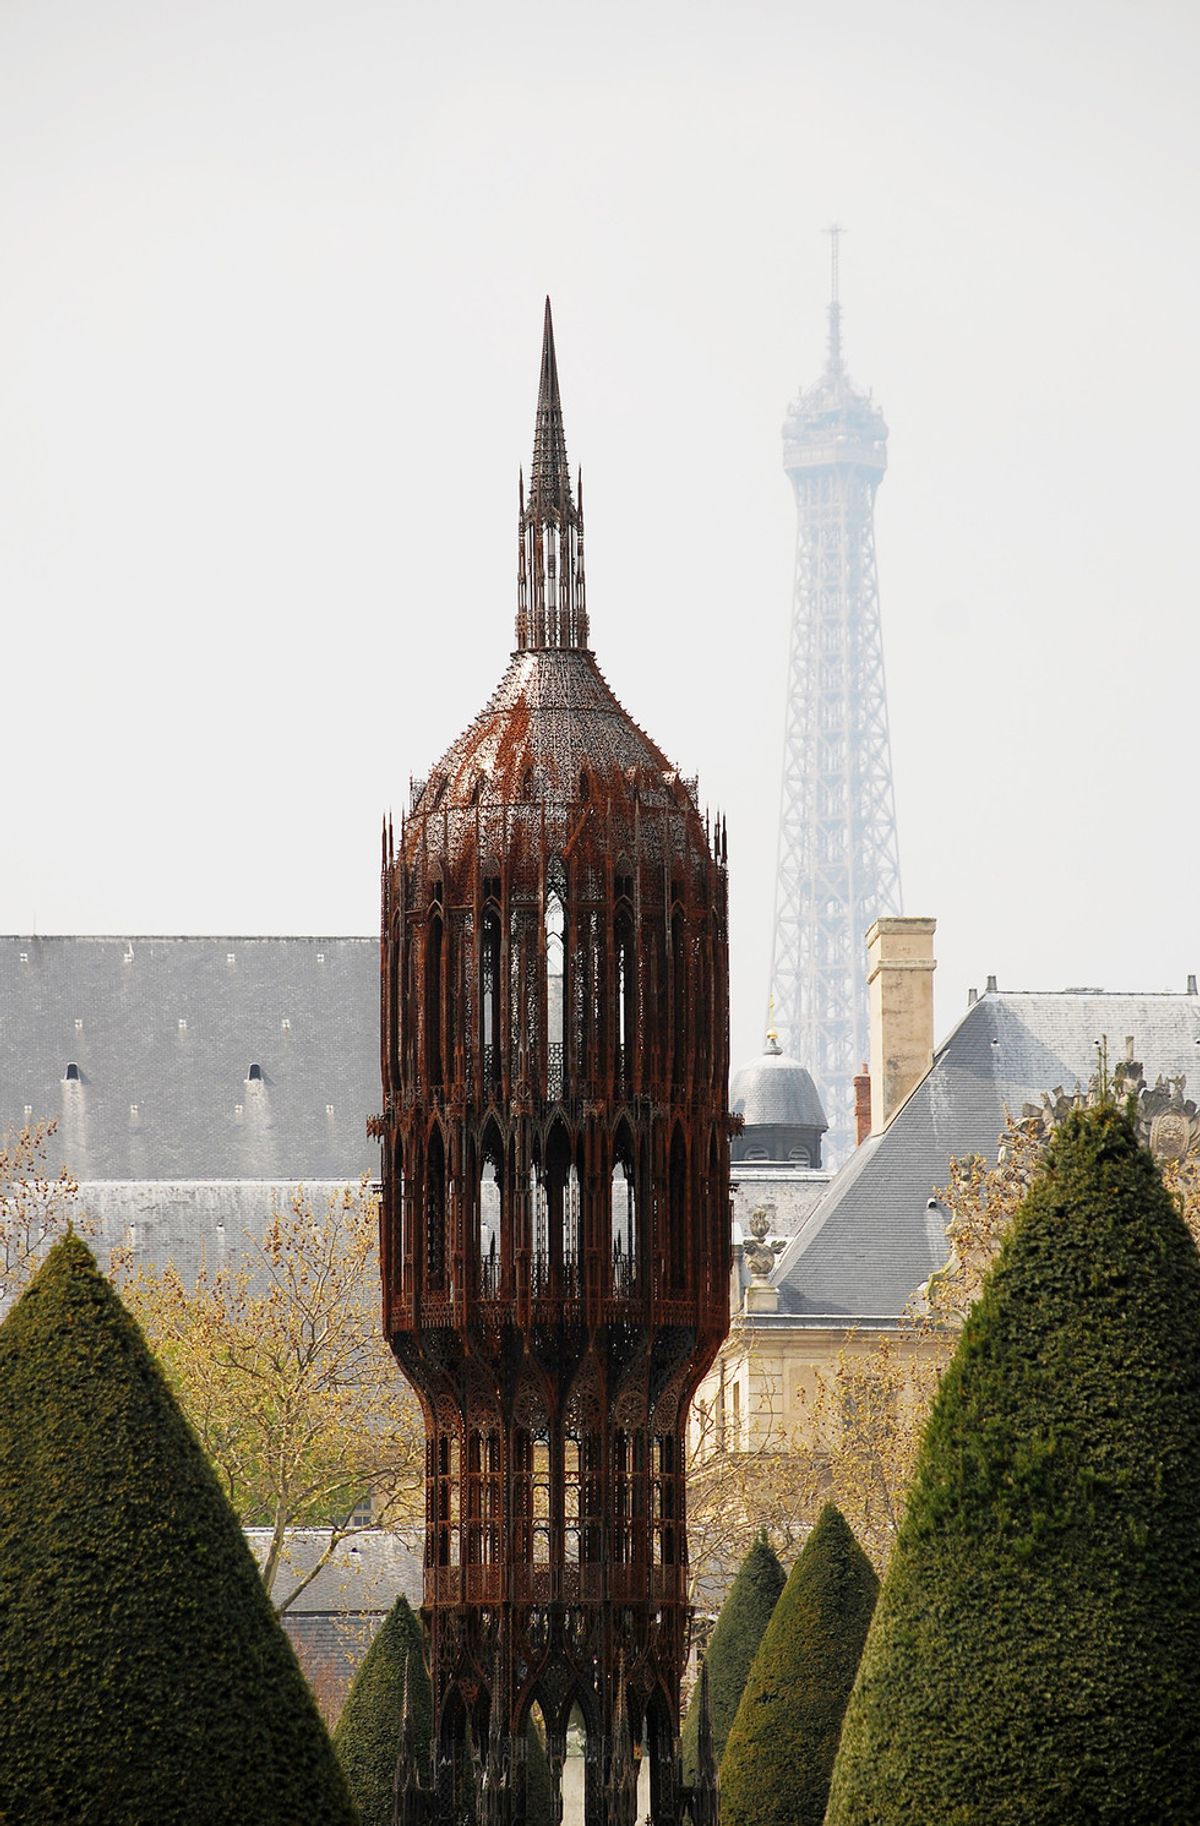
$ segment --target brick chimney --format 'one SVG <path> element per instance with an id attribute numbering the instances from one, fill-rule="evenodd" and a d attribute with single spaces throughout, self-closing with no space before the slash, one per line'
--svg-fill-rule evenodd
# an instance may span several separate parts
<path id="1" fill-rule="evenodd" d="M 861 1145 L 871 1132 L 871 1080 L 868 1067 L 865 1062 L 860 1073 L 853 1078 L 855 1101 L 856 1146 Z"/>
<path id="2" fill-rule="evenodd" d="M 936 965 L 933 953 L 934 918 L 896 917 L 880 917 L 867 933 L 870 1034 L 871 1128 L 876 1135 L 885 1129 L 900 1104 L 931 1067 L 933 1046 L 933 975 Z"/>

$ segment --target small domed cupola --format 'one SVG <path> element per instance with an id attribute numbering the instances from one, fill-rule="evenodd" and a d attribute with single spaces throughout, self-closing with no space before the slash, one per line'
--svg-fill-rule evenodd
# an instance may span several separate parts
<path id="1" fill-rule="evenodd" d="M 730 1097 L 733 1114 L 742 1116 L 744 1127 L 732 1142 L 732 1159 L 735 1166 L 749 1163 L 820 1168 L 821 1146 L 828 1124 L 815 1084 L 808 1070 L 797 1060 L 781 1051 L 775 1031 L 771 1030 L 763 1053 L 737 1070 L 732 1081 Z"/>

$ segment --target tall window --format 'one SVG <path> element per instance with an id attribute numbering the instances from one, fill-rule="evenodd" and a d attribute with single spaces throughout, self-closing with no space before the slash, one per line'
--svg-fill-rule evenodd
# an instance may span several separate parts
<path id="1" fill-rule="evenodd" d="M 673 1016 L 672 1023 L 672 1082 L 677 1087 L 682 1086 L 686 1079 L 686 1003 L 688 990 L 683 915 L 677 908 L 671 918 Z"/>
<path id="2" fill-rule="evenodd" d="M 563 1445 L 564 1525 L 564 1554 L 566 1564 L 579 1564 L 583 1557 L 580 1447 L 577 1440 L 568 1434 Z"/>
<path id="3" fill-rule="evenodd" d="M 636 1280 L 637 1250 L 636 1206 L 635 1185 L 631 1151 L 627 1134 L 623 1133 L 618 1142 L 618 1151 L 612 1174 L 610 1200 L 610 1223 L 614 1294 L 619 1296 L 631 1292 Z"/>
<path id="4" fill-rule="evenodd" d="M 458 1465 L 458 1441 L 453 1435 L 443 1433 L 437 1436 L 433 1446 L 435 1467 L 434 1490 L 434 1535 L 436 1563 L 442 1566 L 456 1566 L 459 1562 Z"/>
<path id="5" fill-rule="evenodd" d="M 532 1225 L 532 1292 L 536 1295 L 548 1293 L 549 1287 L 548 1204 L 545 1185 L 542 1176 L 536 1167 L 531 1169 L 529 1182 Z"/>
<path id="6" fill-rule="evenodd" d="M 402 1142 L 398 1137 L 394 1148 L 392 1168 L 395 1205 L 394 1257 L 389 1253 L 387 1277 L 390 1284 L 399 1285 L 404 1283 L 406 1254 L 410 1239 L 409 1234 L 410 1223 L 404 1178 L 404 1155 Z"/>
<path id="7" fill-rule="evenodd" d="M 627 1092 L 632 1084 L 632 1054 L 635 1026 L 635 969 L 632 921 L 628 912 L 622 911 L 618 916 L 615 928 L 617 1006 L 616 1010 L 617 1026 L 616 1040 L 617 1046 L 616 1074 L 618 1086 Z"/>
<path id="8" fill-rule="evenodd" d="M 488 1157 L 484 1162 L 479 1189 L 479 1240 L 481 1293 L 494 1297 L 498 1290 L 501 1241 L 501 1191 L 496 1163 Z"/>
<path id="9" fill-rule="evenodd" d="M 687 1197 L 687 1157 L 682 1131 L 676 1126 L 670 1148 L 668 1199 L 669 1221 L 668 1250 L 670 1283 L 674 1291 L 683 1291 L 686 1287 L 688 1228 Z"/>
<path id="10" fill-rule="evenodd" d="M 502 1503 L 500 1437 L 497 1431 L 482 1432 L 473 1430 L 467 1439 L 467 1528 L 466 1557 L 468 1564 L 496 1564 L 500 1557 Z"/>
<path id="11" fill-rule="evenodd" d="M 580 1291 L 581 1263 L 581 1189 L 577 1171 L 573 1163 L 569 1168 L 563 1192 L 561 1246 L 562 1290 L 565 1295 L 578 1295 Z"/>
<path id="12" fill-rule="evenodd" d="M 677 1534 L 678 1529 L 676 1468 L 677 1442 L 672 1434 L 657 1435 L 654 1442 L 653 1552 L 655 1565 L 670 1565 L 676 1562 L 678 1549 Z"/>
<path id="13" fill-rule="evenodd" d="M 492 907 L 483 916 L 481 961 L 482 1060 L 485 1088 L 491 1088 L 499 1079 L 499 1044 L 500 1029 L 499 1006 L 500 982 L 500 927 L 498 915 Z"/>
<path id="14" fill-rule="evenodd" d="M 634 1558 L 633 1525 L 634 1500 L 633 1491 L 633 1457 L 631 1436 L 623 1431 L 616 1431 L 613 1437 L 611 1452 L 613 1498 L 610 1522 L 610 1553 L 615 1564 L 629 1564 Z"/>
<path id="15" fill-rule="evenodd" d="M 588 1431 L 580 1441 L 580 1532 L 582 1561 L 594 1564 L 602 1561 L 604 1554 L 604 1509 L 602 1476 L 603 1444 L 600 1434 Z"/>
<path id="16" fill-rule="evenodd" d="M 561 1097 L 563 1088 L 564 1035 L 564 955 L 565 911 L 560 891 L 556 885 L 548 894 L 545 917 L 547 1045 L 547 1095 L 553 1099 Z"/>
<path id="17" fill-rule="evenodd" d="M 551 1561 L 551 1486 L 549 1438 L 539 1434 L 534 1436 L 532 1443 L 532 1560 L 535 1565 L 549 1565 Z"/>
<path id="18" fill-rule="evenodd" d="M 445 1237 L 445 1154 L 440 1130 L 435 1127 L 428 1142 L 426 1172 L 426 1284 L 432 1289 L 440 1289 L 445 1285 L 446 1262 Z"/>
<path id="19" fill-rule="evenodd" d="M 436 912 L 430 918 L 427 939 L 425 980 L 426 996 L 426 1065 L 431 1085 L 441 1085 L 443 1078 L 441 1031 L 443 960 L 443 925 L 440 913 Z"/>

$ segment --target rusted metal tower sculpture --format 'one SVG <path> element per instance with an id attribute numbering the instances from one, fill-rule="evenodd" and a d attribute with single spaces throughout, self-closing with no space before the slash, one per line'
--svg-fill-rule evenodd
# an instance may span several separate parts
<path id="1" fill-rule="evenodd" d="M 397 837 L 385 830 L 383 880 L 383 1264 L 385 1325 L 396 1356 L 421 1396 L 427 1429 L 426 1617 L 431 1642 L 438 1818 L 455 1821 L 474 1765 L 479 1819 L 495 1826 L 524 1821 L 525 1729 L 532 1705 L 542 1708 L 554 1781 L 559 1782 L 572 1710 L 586 1728 L 586 1826 L 625 1826 L 642 1751 L 651 1759 L 651 1813 L 658 1826 L 679 1820 L 678 1702 L 687 1631 L 685 1428 L 689 1400 L 727 1328 L 729 1275 L 726 837 L 698 811 L 695 791 L 616 702 L 589 649 L 584 587 L 582 488 L 572 497 L 548 302 L 532 471 L 519 506 L 517 649 L 490 703 L 415 791 Z"/>
<path id="2" fill-rule="evenodd" d="M 853 1078 L 869 1052 L 865 934 L 876 917 L 901 912 L 901 890 L 873 529 L 874 497 L 887 465 L 887 428 L 879 408 L 849 379 L 842 356 L 837 237 L 833 228 L 828 354 L 821 378 L 792 404 L 783 429 L 784 466 L 797 498 L 797 534 L 770 992 L 774 1026 L 788 1051 L 812 1073 L 827 1114 L 826 1163 L 837 1166 L 855 1142 Z"/>

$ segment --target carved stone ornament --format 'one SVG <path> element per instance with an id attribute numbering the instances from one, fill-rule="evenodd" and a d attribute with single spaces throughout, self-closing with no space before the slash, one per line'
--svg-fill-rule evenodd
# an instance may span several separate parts
<path id="1" fill-rule="evenodd" d="M 786 1245 L 783 1240 L 777 1239 L 767 1243 L 771 1222 L 771 1209 L 759 1206 L 752 1213 L 748 1223 L 753 1241 L 743 1243 L 743 1258 L 750 1270 L 753 1282 L 759 1285 L 766 1284 L 774 1267 L 777 1256 L 782 1253 Z"/>
<path id="2" fill-rule="evenodd" d="M 1150 1129 L 1150 1149 L 1156 1160 L 1175 1160 L 1184 1158 L 1191 1146 L 1194 1123 L 1182 1109 L 1169 1109 L 1154 1117 Z"/>

